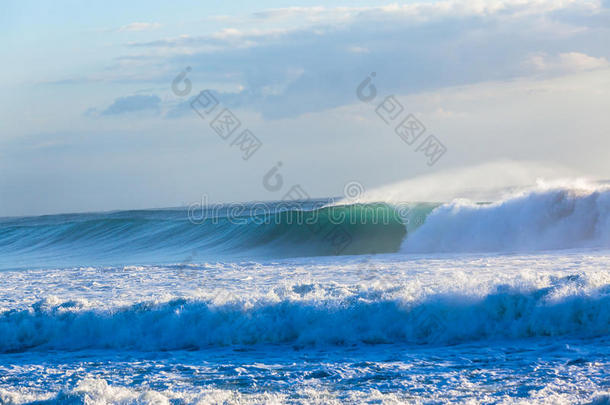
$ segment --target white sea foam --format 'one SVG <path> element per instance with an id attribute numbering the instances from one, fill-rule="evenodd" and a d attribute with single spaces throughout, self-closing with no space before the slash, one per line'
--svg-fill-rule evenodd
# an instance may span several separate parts
<path id="1" fill-rule="evenodd" d="M 234 390 L 207 388 L 187 392 L 171 389 L 164 390 L 138 389 L 112 385 L 102 379 L 87 378 L 80 381 L 74 388 L 62 390 L 58 392 L 33 392 L 29 390 L 12 390 L 0 389 L 0 402 L 7 405 L 18 405 L 33 403 L 52 405 L 57 404 L 90 404 L 155 405 L 184 404 L 209 405 L 214 404 L 236 405 L 245 404 L 322 404 L 337 405 L 345 403 L 378 403 L 390 405 L 409 403 L 448 403 L 448 396 L 462 397 L 465 391 L 473 390 L 471 398 L 465 399 L 467 403 L 474 404 L 484 403 L 517 404 L 532 403 L 541 404 L 566 405 L 576 403 L 589 403 L 593 405 L 607 405 L 610 400 L 610 394 L 602 389 L 589 392 L 579 392 L 575 390 L 569 393 L 561 392 L 561 385 L 572 385 L 558 381 L 532 393 L 528 398 L 512 398 L 506 395 L 493 395 L 482 390 L 477 392 L 472 389 L 483 388 L 471 385 L 464 381 L 451 388 L 443 390 L 422 391 L 416 398 L 403 392 L 385 393 L 372 389 L 362 391 L 356 390 L 345 393 L 329 391 L 323 387 L 306 387 L 287 392 L 242 393 Z"/>
<path id="2" fill-rule="evenodd" d="M 379 256 L 317 257 L 259 261 L 191 263 L 187 266 L 149 266 L 151 265 L 0 271 L 0 403 L 150 404 L 267 403 L 491 403 L 608 403 L 607 378 L 609 371 L 610 275 L 608 250 L 583 249 L 579 250 L 510 254 L 400 253 Z"/>
<path id="3" fill-rule="evenodd" d="M 409 236 L 403 243 L 402 250 L 406 252 L 483 252 L 528 251 L 593 247 L 606 248 L 610 247 L 610 190 L 607 186 L 571 185 L 552 184 L 540 184 L 537 188 L 528 190 L 491 204 L 480 204 L 467 200 L 459 200 L 437 207 L 427 218 L 423 225 Z"/>
<path id="4" fill-rule="evenodd" d="M 606 285 L 600 287 L 583 274 L 550 279 L 550 285 L 544 287 L 505 285 L 488 286 L 488 291 L 417 291 L 414 284 L 397 285 L 389 288 L 362 289 L 358 287 L 296 283 L 286 292 L 276 291 L 271 294 L 236 297 L 226 302 L 196 299 L 177 299 L 167 302 L 139 302 L 126 306 L 97 309 L 79 299 L 60 302 L 56 299 L 39 301 L 28 308 L 5 311 L 0 318 L 0 351 L 109 349 L 122 350 L 157 350 L 200 349 L 212 346 L 267 344 L 329 345 L 395 343 L 418 344 L 448 344 L 489 339 L 520 339 L 539 336 L 569 336 L 583 338 L 603 336 L 610 333 L 610 288 Z"/>

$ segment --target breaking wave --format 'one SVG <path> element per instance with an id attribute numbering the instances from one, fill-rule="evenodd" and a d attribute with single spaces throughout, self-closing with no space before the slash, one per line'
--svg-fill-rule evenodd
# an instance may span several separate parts
<path id="1" fill-rule="evenodd" d="M 410 235 L 404 242 L 402 248 L 403 252 L 469 252 L 534 251 L 560 249 L 610 247 L 610 189 L 586 190 L 564 187 L 551 189 L 535 190 L 494 203 L 484 204 L 465 201 L 457 201 L 437 207 L 426 219 L 423 225 Z"/>
<path id="2" fill-rule="evenodd" d="M 100 349 L 152 351 L 163 350 L 196 350 L 215 346 L 269 344 L 312 345 L 340 345 L 396 343 L 409 344 L 452 344 L 471 341 L 556 336 L 587 338 L 606 336 L 610 333 L 610 289 L 608 285 L 593 288 L 582 276 L 575 275 L 556 280 L 549 287 L 528 289 L 497 285 L 487 294 L 477 296 L 477 292 L 432 294 L 413 301 L 392 291 L 365 291 L 341 298 L 321 298 L 314 293 L 311 286 L 299 285 L 293 287 L 301 298 L 271 299 L 265 296 L 243 298 L 221 303 L 210 301 L 179 299 L 163 303 L 143 302 L 112 309 L 89 308 L 76 301 L 56 303 L 41 301 L 28 308 L 9 310 L 0 315 L 0 352 L 16 352 L 34 350 L 63 350 Z"/>
<path id="3" fill-rule="evenodd" d="M 403 252 L 407 253 L 535 251 L 557 249 L 610 247 L 610 192 L 608 188 L 586 189 L 570 187 L 534 189 L 492 204 L 459 200 L 448 203 L 417 202 L 397 203 L 377 202 L 332 204 L 321 201 L 304 201 L 287 209 L 279 203 L 259 203 L 243 204 L 237 213 L 230 204 L 213 213 L 203 212 L 202 219 L 194 221 L 190 211 L 183 209 L 150 210 L 0 219 L 0 268 L 8 268 L 93 265 L 166 264 L 210 259 L 246 259 Z M 261 205 L 267 210 L 261 213 Z"/>

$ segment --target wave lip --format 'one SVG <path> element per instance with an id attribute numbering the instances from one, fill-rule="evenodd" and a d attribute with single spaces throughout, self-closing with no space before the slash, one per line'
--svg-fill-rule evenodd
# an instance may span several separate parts
<path id="1" fill-rule="evenodd" d="M 430 295 L 420 300 L 411 302 L 401 298 L 383 298 L 379 293 L 363 292 L 341 299 L 321 299 L 307 296 L 309 289 L 297 286 L 295 291 L 303 295 L 303 299 L 244 299 L 218 304 L 212 302 L 180 299 L 163 303 L 143 302 L 110 310 L 89 309 L 77 302 L 51 303 L 43 300 L 27 309 L 6 311 L 0 315 L 0 352 L 101 349 L 154 351 L 161 350 L 194 350 L 217 346 L 266 344 L 317 345 L 341 345 L 395 343 L 412 344 L 453 344 L 471 341 L 556 336 L 588 338 L 610 335 L 610 286 L 593 289 L 583 288 L 583 280 L 577 276 L 570 276 L 549 287 L 524 291 L 501 285 L 485 296 L 448 294 Z"/>
<path id="2" fill-rule="evenodd" d="M 607 187 L 594 190 L 586 190 L 564 187 L 548 189 L 539 189 L 495 203 L 485 204 L 476 204 L 462 200 L 443 205 L 435 209 L 426 219 L 423 225 L 409 236 L 403 243 L 401 250 L 405 252 L 473 252 L 532 251 L 581 248 L 610 248 L 610 191 Z"/>

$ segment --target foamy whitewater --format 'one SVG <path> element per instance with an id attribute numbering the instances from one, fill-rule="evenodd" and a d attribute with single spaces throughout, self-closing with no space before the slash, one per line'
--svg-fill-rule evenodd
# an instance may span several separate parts
<path id="1" fill-rule="evenodd" d="M 604 186 L 554 185 L 523 189 L 498 201 L 464 200 L 419 202 L 409 201 L 306 201 L 285 211 L 275 204 L 263 219 L 255 210 L 240 211 L 238 222 L 223 208 L 193 221 L 191 209 L 174 209 L 0 219 L 0 403 L 174 404 L 303 403 L 570 403 L 610 404 L 610 190 Z M 299 221 L 299 215 L 315 216 L 315 226 Z"/>

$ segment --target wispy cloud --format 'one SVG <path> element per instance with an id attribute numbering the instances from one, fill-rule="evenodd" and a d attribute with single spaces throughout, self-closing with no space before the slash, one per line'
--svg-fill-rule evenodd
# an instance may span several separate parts
<path id="1" fill-rule="evenodd" d="M 526 66 L 530 66 L 541 72 L 550 73 L 569 73 L 607 68 L 610 67 L 610 63 L 605 57 L 595 57 L 579 52 L 568 52 L 555 55 L 550 55 L 546 53 L 541 53 L 533 55 L 526 61 Z"/>
<path id="2" fill-rule="evenodd" d="M 120 97 L 116 99 L 111 105 L 101 112 L 101 115 L 115 115 L 138 112 L 146 112 L 159 113 L 161 100 L 157 95 L 131 95 L 133 96 Z"/>
<path id="3" fill-rule="evenodd" d="M 192 54 L 196 52 L 208 51 L 218 51 L 228 49 L 237 49 L 258 46 L 262 46 L 269 45 L 271 41 L 280 39 L 286 35 L 293 34 L 298 31 L 290 28 L 274 29 L 255 29 L 245 30 L 229 27 L 207 35 L 200 35 L 196 36 L 185 34 L 179 36 L 144 42 L 131 42 L 126 45 L 129 47 L 145 47 L 175 49 L 180 53 L 187 54 Z"/>
<path id="4" fill-rule="evenodd" d="M 148 22 L 134 22 L 120 27 L 118 31 L 143 31 L 154 30 L 159 28 L 162 26 L 160 23 Z"/>
<path id="5" fill-rule="evenodd" d="M 203 35 L 194 31 L 173 37 L 126 43 L 127 54 L 102 74 L 110 80 L 143 82 L 148 78 L 157 85 L 171 81 L 171 73 L 192 66 L 191 79 L 196 86 L 204 86 L 216 90 L 227 104 L 255 109 L 267 118 L 284 118 L 344 105 L 354 101 L 354 87 L 370 72 L 377 72 L 375 83 L 382 92 L 407 94 L 479 82 L 508 80 L 524 76 L 541 77 L 606 67 L 610 56 L 606 40 L 610 35 L 610 25 L 601 23 L 610 20 L 610 11 L 597 1 L 579 0 L 503 0 L 488 2 L 456 0 L 371 7 L 296 7 L 267 10 L 243 16 L 225 16 L 218 21 L 227 26 Z"/>

